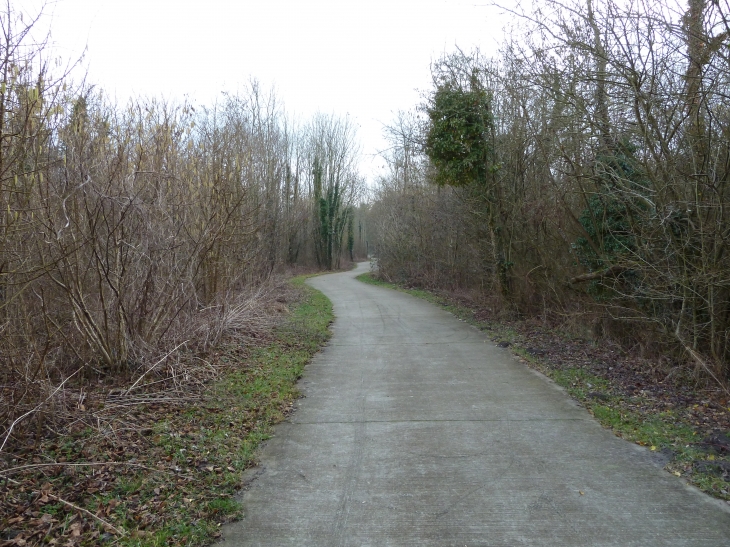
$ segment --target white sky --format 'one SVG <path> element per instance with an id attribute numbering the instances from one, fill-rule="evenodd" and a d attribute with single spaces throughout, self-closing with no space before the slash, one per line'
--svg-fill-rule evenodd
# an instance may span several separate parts
<path id="1" fill-rule="evenodd" d="M 87 47 L 82 69 L 88 71 L 88 81 L 98 85 L 120 102 L 137 95 L 182 99 L 186 95 L 194 102 L 209 104 L 223 91 L 236 92 L 253 76 L 266 88 L 273 86 L 289 112 L 305 118 L 318 111 L 351 116 L 358 125 L 363 151 L 362 173 L 372 176 L 381 166 L 373 154 L 384 147 L 382 125 L 390 122 L 395 111 L 411 109 L 419 100 L 419 91 L 430 87 L 429 64 L 444 52 L 452 52 L 457 44 L 465 52 L 477 46 L 485 53 L 495 52 L 506 18 L 486 0 L 208 0 L 57 0 L 46 3 L 44 25 L 51 27 L 51 38 L 60 56 L 67 60 L 77 59 Z M 32 14 L 43 4 L 43 0 L 16 0 L 16 7 Z"/>

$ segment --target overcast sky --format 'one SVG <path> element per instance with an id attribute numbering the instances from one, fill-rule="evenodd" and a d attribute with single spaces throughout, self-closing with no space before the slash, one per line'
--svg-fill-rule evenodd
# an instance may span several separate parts
<path id="1" fill-rule="evenodd" d="M 86 50 L 83 65 L 89 80 L 122 102 L 135 95 L 160 96 L 178 100 L 186 96 L 195 102 L 209 104 L 223 91 L 240 90 L 252 76 L 266 87 L 274 86 L 289 112 L 305 118 L 318 111 L 351 116 L 358 125 L 364 155 L 362 169 L 370 178 L 379 168 L 379 161 L 371 159 L 382 146 L 382 124 L 390 122 L 395 111 L 410 109 L 419 101 L 419 92 L 430 86 L 429 64 L 444 52 L 452 52 L 457 45 L 465 52 L 478 45 L 484 54 L 496 51 L 506 19 L 488 0 L 137 0 L 58 0 L 46 3 L 44 23 L 59 54 L 68 60 L 76 59 Z M 42 0 L 16 0 L 16 6 L 32 14 L 43 4 Z"/>

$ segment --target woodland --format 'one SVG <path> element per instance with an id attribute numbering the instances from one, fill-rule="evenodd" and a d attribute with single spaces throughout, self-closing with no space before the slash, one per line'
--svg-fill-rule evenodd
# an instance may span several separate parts
<path id="1" fill-rule="evenodd" d="M 238 93 L 223 93 L 215 104 L 203 105 L 140 97 L 119 105 L 93 84 L 77 78 L 78 66 L 57 58 L 52 47 L 34 34 L 43 13 L 32 19 L 8 2 L 0 10 L 0 545 L 125 543 L 131 545 L 203 544 L 216 536 L 219 524 L 239 511 L 231 497 L 245 468 L 253 463 L 253 448 L 266 437 L 269 427 L 289 412 L 302 366 L 324 342 L 331 317 L 327 305 L 288 281 L 295 274 L 341 268 L 364 254 L 362 211 L 364 179 L 358 171 L 359 149 L 354 123 L 332 114 L 317 114 L 306 120 L 292 117 L 276 94 L 252 80 Z"/>
<path id="2" fill-rule="evenodd" d="M 432 63 L 433 87 L 412 111 L 400 113 L 387 128 L 389 175 L 381 180 L 370 205 L 369 232 L 376 243 L 380 276 L 396 283 L 468 293 L 498 315 L 539 318 L 589 340 L 611 340 L 652 360 L 665 374 L 708 383 L 725 390 L 730 373 L 730 213 L 730 85 L 730 4 L 723 1 L 547 1 L 528 11 L 513 11 L 516 23 L 497 57 L 485 58 L 477 52 L 456 51 Z"/>
<path id="3" fill-rule="evenodd" d="M 303 122 L 293 122 L 274 93 L 263 90 L 255 80 L 241 94 L 226 94 L 218 104 L 203 106 L 141 98 L 120 106 L 109 101 L 102 91 L 85 82 L 74 83 L 68 71 L 29 36 L 34 24 L 9 8 L 1 15 L 0 74 L 0 286 L 0 452 L 15 439 L 27 437 L 29 426 L 42 437 L 46 418 L 62 415 L 64 406 L 83 404 L 82 389 L 70 403 L 64 383 L 117 376 L 131 380 L 125 392 L 157 380 L 166 389 L 175 385 L 190 347 L 204 348 L 215 344 L 229 331 L 256 320 L 257 309 L 271 291 L 272 279 L 289 267 L 333 269 L 356 253 L 355 213 L 365 186 L 357 170 L 358 148 L 354 126 L 347 120 L 323 113 Z"/>
<path id="4" fill-rule="evenodd" d="M 142 97 L 118 105 L 93 84 L 73 78 L 75 68 L 55 59 L 46 43 L 31 39 L 38 20 L 23 19 L 10 3 L 0 10 L 0 493 L 3 545 L 70 544 L 188 545 L 205 543 L 237 508 L 218 506 L 190 485 L 203 476 L 224 476 L 231 493 L 240 486 L 240 473 L 252 460 L 246 434 L 265 439 L 264 423 L 282 419 L 290 409 L 301 364 L 324 343 L 331 312 L 284 281 L 296 274 L 341 269 L 372 255 L 380 280 L 450 296 L 493 320 L 537 324 L 553 346 L 572 347 L 582 368 L 601 347 L 635 358 L 632 378 L 648 373 L 660 383 L 713 389 L 717 423 L 725 423 L 730 369 L 730 95 L 730 3 L 726 0 L 546 0 L 512 10 L 513 22 L 496 56 L 457 50 L 432 62 L 432 87 L 410 111 L 400 111 L 386 127 L 385 173 L 369 184 L 359 170 L 360 148 L 352 121 L 323 113 L 302 121 L 289 115 L 279 97 L 255 81 L 209 106 Z M 253 391 L 245 411 L 203 391 L 230 371 Z M 276 361 L 301 350 L 284 386 L 278 379 L 261 396 L 259 378 Z M 210 441 L 213 430 L 223 458 L 186 456 Z M 729 462 L 714 495 L 728 498 Z M 172 526 L 183 519 L 204 531 L 193 542 L 188 528 Z M 170 489 L 159 473 L 174 474 L 179 487 Z M 703 403 L 703 395 L 692 399 L 692 420 Z M 578 376 L 571 376 L 567 388 L 580 388 Z M 236 424 L 240 437 L 222 432 Z M 730 437 L 717 444 L 730 453 Z M 200 414 L 182 416 L 183 407 Z"/>

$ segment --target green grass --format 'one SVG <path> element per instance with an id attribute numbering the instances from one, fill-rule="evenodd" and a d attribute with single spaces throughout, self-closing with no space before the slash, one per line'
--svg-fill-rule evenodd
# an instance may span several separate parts
<path id="1" fill-rule="evenodd" d="M 615 431 L 620 432 L 622 437 L 626 439 L 654 449 L 672 448 L 682 452 L 686 444 L 694 441 L 694 432 L 692 428 L 682 424 L 674 423 L 668 415 L 661 415 L 647 416 L 643 414 L 627 410 L 620 407 L 603 404 L 589 404 L 588 408 L 598 420 Z"/>
<path id="2" fill-rule="evenodd" d="M 622 394 L 609 380 L 595 375 L 583 369 L 557 366 L 553 363 L 549 366 L 538 357 L 532 355 L 519 345 L 519 333 L 508 326 L 493 322 L 485 322 L 475 319 L 473 309 L 455 303 L 443 296 L 420 289 L 409 289 L 377 279 L 369 272 L 356 277 L 362 282 L 403 292 L 439 305 L 457 317 L 485 331 L 496 342 L 518 343 L 510 346 L 510 350 L 533 368 L 537 369 L 567 391 L 569 395 L 579 401 L 603 426 L 612 430 L 616 435 L 654 451 L 671 450 L 671 460 L 666 469 L 676 475 L 684 476 L 697 487 L 718 498 L 730 500 L 730 483 L 717 476 L 692 469 L 697 462 L 717 461 L 728 457 L 716 457 L 697 447 L 697 428 L 680 412 L 666 410 L 657 412 L 652 410 L 651 402 L 640 397 Z"/>
<path id="3" fill-rule="evenodd" d="M 122 480 L 112 494 L 98 498 L 94 504 L 108 505 L 112 499 L 117 500 L 114 523 L 133 532 L 117 541 L 120 546 L 147 547 L 169 545 L 205 545 L 217 536 L 220 523 L 237 518 L 241 513 L 241 508 L 234 496 L 241 485 L 242 472 L 256 462 L 256 450 L 262 441 L 270 437 L 273 425 L 283 420 L 299 394 L 296 384 L 306 365 L 330 336 L 329 325 L 333 319 L 331 303 L 324 295 L 304 285 L 305 275 L 291 281 L 306 294 L 284 323 L 275 330 L 274 341 L 265 347 L 254 349 L 239 368 L 224 375 L 209 387 L 201 404 L 189 408 L 174 418 L 157 424 L 153 438 L 160 452 L 181 470 L 179 474 L 190 479 L 143 473 L 131 480 Z M 147 506 L 162 495 L 165 499 L 164 514 L 151 516 L 129 509 Z M 144 530 L 140 523 L 149 518 L 162 517 Z M 232 352 L 230 360 L 237 359 Z"/>

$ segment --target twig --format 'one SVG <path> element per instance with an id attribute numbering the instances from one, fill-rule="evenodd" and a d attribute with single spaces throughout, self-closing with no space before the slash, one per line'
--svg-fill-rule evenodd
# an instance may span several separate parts
<path id="1" fill-rule="evenodd" d="M 717 384 L 726 394 L 730 395 L 730 391 L 725 383 L 718 378 L 713 372 L 709 366 L 700 356 L 697 352 L 686 343 L 682 336 L 680 331 L 682 316 L 684 313 L 686 305 L 686 299 L 683 299 L 681 311 L 676 326 L 674 333 L 675 337 L 694 360 L 698 364 L 714 379 Z"/>
<path id="2" fill-rule="evenodd" d="M 618 265 L 614 265 L 604 270 L 597 272 L 593 272 L 581 275 L 570 279 L 571 284 L 599 279 L 604 277 L 617 275 L 621 273 L 627 269 L 626 267 Z"/>
<path id="3" fill-rule="evenodd" d="M 13 422 L 5 433 L 5 437 L 0 448 L 0 453 L 2 452 L 15 426 L 26 417 L 36 412 L 47 402 L 64 386 L 66 382 L 78 373 L 83 368 L 79 368 L 73 373 L 61 382 L 51 395 L 50 395 L 42 402 L 35 407 L 13 421 Z"/>
<path id="4" fill-rule="evenodd" d="M 108 405 L 93 414 L 94 418 L 115 409 L 125 408 L 148 404 L 175 403 L 180 403 L 188 401 L 193 401 L 198 399 L 198 396 L 178 396 L 180 397 L 149 398 L 128 400 L 125 404 L 118 404 Z"/>
<path id="5" fill-rule="evenodd" d="M 151 367 L 142 374 L 135 382 L 125 393 L 127 396 L 137 385 L 147 374 L 153 370 L 160 364 L 165 361 L 168 357 L 180 347 L 188 342 L 188 340 L 181 343 L 166 354 Z"/>
<path id="6" fill-rule="evenodd" d="M 148 470 L 182 477 L 194 480 L 194 477 L 150 467 L 140 464 L 129 462 L 85 462 L 79 463 L 61 462 L 53 463 L 31 464 L 15 467 L 0 471 L 0 477 L 7 477 L 8 474 L 13 473 L 13 474 L 24 470 L 48 467 L 56 467 L 60 466 L 75 467 L 110 466 L 114 466 L 118 465 L 123 466 L 134 467 Z"/>
<path id="7" fill-rule="evenodd" d="M 682 338 L 678 337 L 679 341 L 695 362 L 701 366 L 712 378 L 716 383 L 726 394 L 730 395 L 730 391 L 724 382 L 720 380 L 716 374 L 712 371 L 710 366 L 704 361 L 696 351 L 686 344 Z"/>
<path id="8" fill-rule="evenodd" d="M 538 269 L 542 268 L 546 268 L 546 266 L 541 264 L 533 268 L 524 276 L 525 280 L 531 283 L 533 283 L 529 280 L 529 276 L 531 275 L 531 273 Z"/>
<path id="9" fill-rule="evenodd" d="M 106 528 L 110 529 L 116 534 L 120 536 L 125 536 L 126 532 L 115 527 L 111 524 L 100 517 L 83 508 L 78 506 L 59 497 L 55 495 L 51 494 L 46 494 L 51 498 L 56 500 L 72 508 L 85 514 L 98 521 Z"/>

